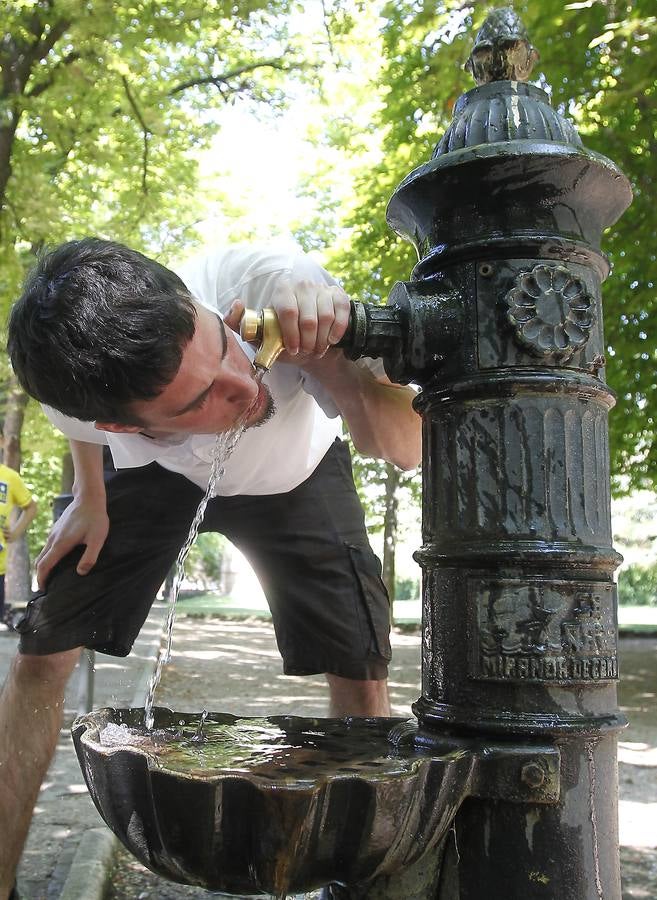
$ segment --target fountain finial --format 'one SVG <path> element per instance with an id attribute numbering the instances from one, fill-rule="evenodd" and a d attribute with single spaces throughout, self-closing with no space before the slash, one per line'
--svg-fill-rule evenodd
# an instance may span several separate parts
<path id="1" fill-rule="evenodd" d="M 491 12 L 476 37 L 472 52 L 465 65 L 466 70 L 471 72 L 478 86 L 494 81 L 510 80 L 515 81 L 527 81 L 535 64 L 539 59 L 539 53 L 532 45 L 522 21 L 511 7 L 503 7 Z"/>

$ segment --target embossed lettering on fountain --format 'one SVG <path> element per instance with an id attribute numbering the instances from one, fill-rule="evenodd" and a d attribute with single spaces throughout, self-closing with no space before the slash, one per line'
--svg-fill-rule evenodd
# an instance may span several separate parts
<path id="1" fill-rule="evenodd" d="M 539 580 L 487 579 L 468 579 L 468 594 L 472 638 L 469 666 L 469 676 L 479 680 L 554 682 L 583 682 L 615 680 L 618 676 L 616 626 L 614 615 L 614 585 L 597 582 L 567 581 L 545 583 Z"/>

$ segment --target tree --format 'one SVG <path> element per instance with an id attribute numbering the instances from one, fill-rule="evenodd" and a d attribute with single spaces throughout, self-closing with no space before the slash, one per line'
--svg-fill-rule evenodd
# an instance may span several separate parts
<path id="1" fill-rule="evenodd" d="M 399 517 L 400 505 L 419 506 L 421 483 L 420 473 L 416 471 L 403 472 L 390 463 L 363 457 L 352 449 L 352 454 L 355 483 L 365 511 L 368 532 L 372 533 L 383 532 L 382 577 L 390 598 L 390 603 L 394 603 L 396 592 L 396 575 L 395 556 L 400 535 Z"/>
<path id="2" fill-rule="evenodd" d="M 135 0 L 10 0 L 3 5 L 4 34 L 0 40 L 0 304 L 6 312 L 35 253 L 45 245 L 90 233 L 104 235 L 165 256 L 194 238 L 199 151 L 218 127 L 216 110 L 237 98 L 277 106 L 282 102 L 282 86 L 289 73 L 300 69 L 300 57 L 288 34 L 288 0 L 172 0 L 166 4 Z M 20 468 L 20 442 L 26 398 L 4 364 L 4 432 L 10 464 Z M 46 503 L 41 504 L 39 532 L 49 514 Z"/>
<path id="3" fill-rule="evenodd" d="M 632 181 L 635 198 L 632 207 L 604 238 L 604 249 L 613 264 L 613 273 L 603 290 L 609 361 L 608 376 L 619 397 L 611 420 L 612 460 L 616 490 L 657 486 L 657 351 L 654 322 L 657 315 L 654 192 L 656 149 L 654 124 L 657 92 L 657 21 L 652 0 L 636 0 L 632 3 L 598 0 L 565 3 L 560 0 L 528 0 L 514 3 L 542 57 L 536 79 L 541 86 L 550 86 L 554 105 L 575 120 L 586 146 L 613 159 Z M 491 7 L 486 4 L 464 4 L 459 0 L 427 3 L 422 0 L 397 0 L 382 5 L 381 68 L 372 84 L 359 86 L 363 96 L 375 92 L 381 102 L 375 125 L 381 136 L 378 160 L 372 165 L 372 153 L 354 183 L 355 199 L 332 229 L 338 241 L 330 255 L 333 267 L 347 276 L 351 289 L 363 299 L 384 300 L 395 281 L 407 279 L 416 260 L 414 250 L 391 234 L 385 222 L 385 207 L 395 187 L 409 171 L 430 158 L 433 147 L 450 122 L 454 101 L 474 84 L 463 70 L 476 32 Z M 342 118 L 339 132 L 332 126 L 327 137 L 345 148 L 363 132 L 358 123 Z"/>

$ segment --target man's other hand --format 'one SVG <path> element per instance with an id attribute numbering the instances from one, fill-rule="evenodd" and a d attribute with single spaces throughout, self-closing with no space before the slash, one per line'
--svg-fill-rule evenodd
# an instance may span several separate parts
<path id="1" fill-rule="evenodd" d="M 76 568 L 78 575 L 86 575 L 94 566 L 107 537 L 109 529 L 109 522 L 104 498 L 95 500 L 76 498 L 65 510 L 54 525 L 43 548 L 36 561 L 36 574 L 39 588 L 44 589 L 49 575 L 54 566 L 76 546 L 85 545 L 85 550 Z"/>

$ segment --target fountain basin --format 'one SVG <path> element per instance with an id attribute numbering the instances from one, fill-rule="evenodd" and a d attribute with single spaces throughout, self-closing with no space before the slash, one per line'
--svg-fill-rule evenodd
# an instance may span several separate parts
<path id="1" fill-rule="evenodd" d="M 441 757 L 391 742 L 390 733 L 404 724 L 405 719 L 321 719 L 294 717 L 241 718 L 223 713 L 208 713 L 199 736 L 202 715 L 155 708 L 153 732 L 144 740 L 144 710 L 106 708 L 79 717 L 72 726 L 73 740 L 89 791 L 103 819 L 132 854 L 153 871 L 173 881 L 236 894 L 305 892 L 332 882 L 357 883 L 394 872 L 414 862 L 440 841 L 467 792 L 472 776 L 473 756 L 464 751 L 452 751 Z"/>

